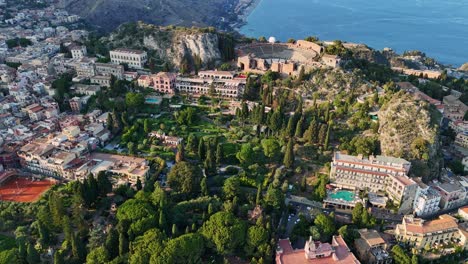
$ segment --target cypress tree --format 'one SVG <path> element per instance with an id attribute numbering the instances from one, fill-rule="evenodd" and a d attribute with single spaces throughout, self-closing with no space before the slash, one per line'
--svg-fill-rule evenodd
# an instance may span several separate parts
<path id="1" fill-rule="evenodd" d="M 108 235 L 106 238 L 106 240 L 104 246 L 109 255 L 110 259 L 113 259 L 119 255 L 119 249 L 120 251 L 119 242 L 119 235 L 116 229 L 115 228 L 111 228 L 109 231 Z"/>
<path id="2" fill-rule="evenodd" d="M 178 233 L 178 230 L 176 224 L 173 224 L 172 227 L 172 237 L 176 237 Z"/>
<path id="3" fill-rule="evenodd" d="M 178 148 L 177 153 L 175 159 L 176 162 L 179 162 L 184 161 L 185 157 L 185 151 L 183 143 L 182 143 L 178 145 Z"/>
<path id="4" fill-rule="evenodd" d="M 112 132 L 113 130 L 114 132 L 114 120 L 112 114 L 109 113 L 108 115 L 107 122 L 107 129 Z"/>
<path id="5" fill-rule="evenodd" d="M 143 186 L 142 188 L 142 183 L 140 179 L 140 177 L 138 177 L 136 184 L 136 188 L 138 191 L 142 190 Z"/>
<path id="6" fill-rule="evenodd" d="M 286 150 L 283 162 L 284 166 L 290 169 L 293 167 L 294 163 L 294 157 L 293 140 L 291 139 L 289 139 Z"/>
<path id="7" fill-rule="evenodd" d="M 29 264 L 34 264 L 39 263 L 41 262 L 39 253 L 37 251 L 31 243 L 28 243 L 27 252 L 27 257 L 26 259 Z"/>
<path id="8" fill-rule="evenodd" d="M 58 249 L 54 254 L 53 260 L 54 258 L 54 264 L 65 264 L 65 262 L 63 256 L 60 252 Z"/>
<path id="9" fill-rule="evenodd" d="M 296 125 L 295 133 L 295 137 L 297 138 L 301 138 L 303 135 L 304 118 L 303 115 L 299 120 Z"/>
<path id="10" fill-rule="evenodd" d="M 129 248 L 129 243 L 127 238 L 125 234 L 124 233 L 120 233 L 119 236 L 119 256 L 123 256 L 124 255 L 128 252 Z"/>
<path id="11" fill-rule="evenodd" d="M 330 129 L 331 125 L 328 125 L 327 131 L 324 143 L 324 148 L 325 150 L 328 149 L 329 141 L 330 133 Z"/>
<path id="12" fill-rule="evenodd" d="M 324 144 L 325 142 L 325 140 L 327 132 L 327 126 L 326 124 L 322 124 L 321 123 L 320 128 L 318 135 L 318 141 L 319 139 L 318 143 L 320 144 Z"/>
<path id="13" fill-rule="evenodd" d="M 203 139 L 204 138 L 200 138 L 198 146 L 198 154 L 200 161 L 204 160 L 206 155 L 206 148 L 205 143 Z"/>
<path id="14" fill-rule="evenodd" d="M 222 163 L 223 157 L 223 151 L 222 144 L 220 143 L 217 144 L 216 155 L 216 164 L 219 165 Z"/>
<path id="15" fill-rule="evenodd" d="M 260 184 L 258 184 L 257 192 L 256 197 L 256 205 L 259 205 L 261 200 L 262 192 L 262 185 Z"/>
<path id="16" fill-rule="evenodd" d="M 206 177 L 203 177 L 200 184 L 201 186 L 201 192 L 203 196 L 208 196 L 209 194 L 207 183 Z"/>

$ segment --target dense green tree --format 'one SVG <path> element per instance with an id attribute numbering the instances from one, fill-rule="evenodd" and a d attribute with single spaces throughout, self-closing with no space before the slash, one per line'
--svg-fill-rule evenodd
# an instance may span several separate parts
<path id="1" fill-rule="evenodd" d="M 116 229 L 112 228 L 111 228 L 106 238 L 104 246 L 107 252 L 110 259 L 113 259 L 119 255 L 119 235 Z"/>
<path id="2" fill-rule="evenodd" d="M 144 95 L 139 93 L 135 93 L 129 92 L 131 93 L 127 93 L 125 97 L 125 102 L 127 109 L 131 110 L 133 112 L 137 112 L 137 111 L 144 103 L 145 102 Z"/>
<path id="3" fill-rule="evenodd" d="M 174 191 L 185 193 L 188 194 L 193 194 L 197 193 L 200 189 L 200 185 L 202 174 L 200 168 L 191 164 L 187 162 L 181 162 L 175 164 L 171 169 L 168 175 L 168 183 Z"/>
<path id="4" fill-rule="evenodd" d="M 34 264 L 41 263 L 40 255 L 31 243 L 28 243 L 27 252 L 27 257 L 26 259 L 29 264 Z"/>
<path id="5" fill-rule="evenodd" d="M 120 221 L 124 220 L 135 221 L 139 220 L 148 216 L 154 215 L 155 214 L 155 210 L 153 208 L 148 202 L 140 200 L 134 199 L 129 199 L 121 205 L 120 206 L 117 212 L 117 219 Z"/>
<path id="6" fill-rule="evenodd" d="M 262 255 L 268 245 L 269 236 L 268 232 L 264 227 L 258 226 L 252 226 L 248 228 L 247 234 L 246 243 L 244 248 L 247 255 L 252 256 L 256 256 L 258 257 Z"/>
<path id="7" fill-rule="evenodd" d="M 334 219 L 330 216 L 324 215 L 326 214 L 320 213 L 322 214 L 317 215 L 314 221 L 314 223 L 318 228 L 321 232 L 322 238 L 324 240 L 328 240 L 334 233 L 336 229 L 334 222 Z"/>
<path id="8" fill-rule="evenodd" d="M 177 152 L 176 154 L 175 161 L 178 162 L 184 161 L 185 157 L 185 153 L 184 144 L 182 143 L 180 143 L 177 148 Z"/>
<path id="9" fill-rule="evenodd" d="M 54 262 L 52 263 L 57 264 L 65 264 L 65 261 L 62 253 L 58 250 L 56 251 L 55 251 L 53 259 Z"/>
<path id="10" fill-rule="evenodd" d="M 110 193 L 112 190 L 112 184 L 110 181 L 106 172 L 102 171 L 103 172 L 99 172 L 97 178 L 97 186 L 99 193 L 100 196 L 102 197 L 106 197 L 108 193 Z"/>
<path id="11" fill-rule="evenodd" d="M 204 138 L 200 138 L 198 146 L 198 156 L 201 161 L 203 161 L 206 157 L 206 145 L 203 139 Z"/>
<path id="12" fill-rule="evenodd" d="M 397 264 L 411 264 L 411 260 L 410 258 L 399 245 L 394 245 L 396 246 L 393 246 L 391 251 L 393 256 L 393 258 Z"/>
<path id="13" fill-rule="evenodd" d="M 231 200 L 235 197 L 238 197 L 240 194 L 240 180 L 238 176 L 234 176 L 225 180 L 224 184 L 223 185 L 223 192 L 225 199 L 230 200 Z"/>
<path id="14" fill-rule="evenodd" d="M 201 181 L 201 192 L 203 196 L 207 196 L 209 195 L 208 184 L 207 186 L 207 181 L 206 177 L 203 177 Z"/>
<path id="15" fill-rule="evenodd" d="M 208 247 L 214 249 L 220 254 L 231 254 L 235 252 L 235 250 L 245 243 L 246 229 L 246 224 L 241 220 L 235 217 L 232 213 L 222 212 L 218 212 L 211 216 L 208 221 L 204 223 L 200 230 L 201 234 L 207 239 L 207 243 Z"/>
<path id="16" fill-rule="evenodd" d="M 294 146 L 293 139 L 289 139 L 286 149 L 286 150 L 284 158 L 283 163 L 285 166 L 285 167 L 290 169 L 293 167 L 295 158 L 294 155 Z"/>
<path id="17" fill-rule="evenodd" d="M 277 157 L 281 150 L 281 149 L 280 145 L 276 139 L 271 138 L 269 139 L 263 139 L 261 142 L 262 148 L 265 156 L 269 158 L 273 158 Z"/>
<path id="18" fill-rule="evenodd" d="M 312 239 L 316 241 L 321 239 L 321 234 L 319 228 L 316 226 L 311 226 L 309 230 L 310 234 L 311 237 L 312 235 Z"/>
<path id="19" fill-rule="evenodd" d="M 65 211 L 63 204 L 63 201 L 61 195 L 57 192 L 55 191 L 50 193 L 48 201 L 50 214 L 51 214 L 51 218 L 53 226 L 57 227 L 61 226 L 63 215 L 64 217 Z"/>
<path id="20" fill-rule="evenodd" d="M 174 239 L 169 240 L 164 247 L 164 250 L 158 255 L 153 254 L 150 261 L 151 263 L 160 264 L 174 264 L 197 263 L 202 263 L 202 257 L 205 251 L 205 245 L 203 237 L 200 234 L 194 233 L 183 235 Z"/>
<path id="21" fill-rule="evenodd" d="M 362 223 L 362 218 L 363 212 L 365 209 L 362 203 L 357 203 L 353 209 L 352 214 L 352 222 L 357 225 L 360 226 Z"/>
<path id="22" fill-rule="evenodd" d="M 272 207 L 274 209 L 279 209 L 283 207 L 284 203 L 284 196 L 282 192 L 278 189 L 273 187 L 273 185 L 270 185 L 267 190 L 266 195 L 264 199 L 265 204 Z"/>
<path id="23" fill-rule="evenodd" d="M 224 157 L 223 150 L 223 145 L 220 143 L 217 144 L 216 153 L 216 164 L 219 165 L 223 162 Z"/>
<path id="24" fill-rule="evenodd" d="M 303 115 L 299 120 L 296 125 L 295 133 L 295 137 L 300 138 L 303 136 L 304 119 Z"/>
<path id="25" fill-rule="evenodd" d="M 245 166 L 247 166 L 253 163 L 255 155 L 252 144 L 248 143 L 242 145 L 240 151 L 236 154 L 236 158 Z"/>
<path id="26" fill-rule="evenodd" d="M 108 251 L 103 247 L 105 246 L 102 246 L 95 248 L 90 251 L 86 258 L 86 263 L 90 263 L 103 264 L 108 263 L 108 262 L 110 259 L 108 253 Z"/>
<path id="27" fill-rule="evenodd" d="M 159 256 L 164 249 L 163 242 L 166 238 L 163 232 L 158 229 L 150 229 L 144 233 L 144 235 L 137 237 L 131 244 L 131 251 L 132 253 L 129 259 L 129 263 L 133 264 L 146 263 L 150 262 L 151 255 Z"/>

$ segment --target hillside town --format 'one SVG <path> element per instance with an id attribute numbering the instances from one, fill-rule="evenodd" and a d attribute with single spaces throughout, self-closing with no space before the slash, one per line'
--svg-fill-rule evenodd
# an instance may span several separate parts
<path id="1" fill-rule="evenodd" d="M 158 64 L 160 59 L 152 49 L 112 43 L 105 45 L 84 25 L 80 17 L 48 4 L 27 7 L 13 6 L 0 10 L 0 175 L 1 224 L 0 247 L 0 263 L 192 263 L 464 263 L 468 255 L 468 107 L 465 103 L 468 86 L 467 73 L 437 67 L 414 69 L 367 64 L 352 57 L 352 50 L 366 48 L 360 44 L 321 41 L 317 39 L 293 40 L 283 44 L 275 39 L 243 40 L 233 45 L 230 58 L 214 62 L 203 61 L 199 56 L 183 57 L 180 65 Z M 418 123 L 404 119 L 405 114 L 416 116 L 424 113 L 428 123 Z M 388 114 L 395 100 L 402 100 L 411 106 Z M 389 122 L 406 122 L 387 129 Z M 10 1 L 0 1 L 0 8 Z"/>

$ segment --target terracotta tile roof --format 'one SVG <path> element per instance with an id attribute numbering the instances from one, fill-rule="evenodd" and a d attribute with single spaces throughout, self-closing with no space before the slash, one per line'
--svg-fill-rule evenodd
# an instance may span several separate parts
<path id="1" fill-rule="evenodd" d="M 456 228 L 458 227 L 455 218 L 449 215 L 440 215 L 439 219 L 428 221 L 427 221 L 420 223 L 406 223 L 406 231 L 408 232 L 425 234 L 429 233 L 433 233 L 439 231 L 443 231 Z"/>

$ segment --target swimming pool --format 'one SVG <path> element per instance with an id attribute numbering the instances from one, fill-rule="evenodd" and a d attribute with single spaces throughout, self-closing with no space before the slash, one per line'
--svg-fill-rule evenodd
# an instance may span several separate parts
<path id="1" fill-rule="evenodd" d="M 338 191 L 330 194 L 330 197 L 333 199 L 342 200 L 346 201 L 351 202 L 355 200 L 355 196 L 354 192 L 349 191 L 345 191 L 341 190 L 343 191 Z"/>
<path id="2" fill-rule="evenodd" d="M 159 98 L 153 97 L 149 97 L 145 99 L 145 103 L 150 104 L 159 104 L 161 103 L 161 99 Z"/>

